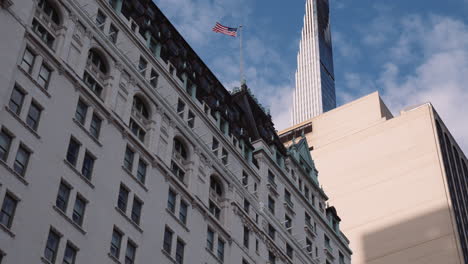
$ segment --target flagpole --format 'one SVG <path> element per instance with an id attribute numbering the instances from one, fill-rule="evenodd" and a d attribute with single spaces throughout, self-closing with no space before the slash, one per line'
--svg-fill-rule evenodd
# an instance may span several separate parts
<path id="1" fill-rule="evenodd" d="M 243 55 L 243 49 L 242 42 L 243 34 L 242 30 L 243 26 L 241 24 L 239 27 L 240 51 L 240 83 L 241 87 L 245 82 L 244 75 Z"/>

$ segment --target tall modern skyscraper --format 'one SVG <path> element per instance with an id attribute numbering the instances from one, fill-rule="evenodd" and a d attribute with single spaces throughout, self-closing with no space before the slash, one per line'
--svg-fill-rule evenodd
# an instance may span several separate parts
<path id="1" fill-rule="evenodd" d="M 304 23 L 297 60 L 298 64 L 296 74 L 296 87 L 294 97 L 292 115 L 293 125 L 300 123 L 335 108 L 336 106 L 335 84 L 332 47 L 329 10 L 329 0 L 306 0 L 306 10 L 304 18 Z"/>

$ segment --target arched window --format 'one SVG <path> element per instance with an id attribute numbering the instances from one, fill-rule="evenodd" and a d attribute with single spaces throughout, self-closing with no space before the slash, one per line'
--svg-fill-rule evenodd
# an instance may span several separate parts
<path id="1" fill-rule="evenodd" d="M 177 138 L 174 138 L 174 153 L 175 153 L 179 154 L 182 158 L 182 159 L 186 160 L 188 156 L 187 155 L 187 151 L 184 144 Z"/>
<path id="2" fill-rule="evenodd" d="M 89 52 L 88 57 L 88 63 L 90 63 L 98 70 L 103 74 L 107 74 L 108 70 L 107 67 L 106 62 L 102 55 L 98 53 L 95 49 L 91 49 Z"/>
<path id="3" fill-rule="evenodd" d="M 218 178 L 214 176 L 211 176 L 210 181 L 210 191 L 213 191 L 213 193 L 220 197 L 224 196 L 223 195 L 223 190 L 222 185 Z"/>
<path id="4" fill-rule="evenodd" d="M 133 109 L 135 112 L 136 113 L 142 116 L 147 119 L 149 119 L 149 112 L 145 103 L 142 98 L 138 97 L 140 96 L 135 96 L 133 102 Z"/>
<path id="5" fill-rule="evenodd" d="M 58 12 L 54 5 L 49 2 L 51 1 L 45 0 L 40 0 L 38 4 L 38 7 L 43 13 L 46 17 L 57 25 L 60 25 L 60 17 Z"/>

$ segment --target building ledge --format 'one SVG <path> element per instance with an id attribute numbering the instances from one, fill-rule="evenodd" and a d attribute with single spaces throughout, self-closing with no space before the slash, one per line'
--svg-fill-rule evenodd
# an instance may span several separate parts
<path id="1" fill-rule="evenodd" d="M 0 229 L 1 229 L 11 237 L 14 238 L 16 236 L 14 232 L 11 231 L 11 229 L 2 224 L 0 224 Z"/>
<path id="2" fill-rule="evenodd" d="M 166 212 L 167 210 L 168 214 L 172 216 L 176 222 L 180 224 L 187 232 L 191 232 L 190 231 L 187 226 L 187 225 L 182 222 L 174 213 L 167 208 L 166 207 Z"/>
<path id="3" fill-rule="evenodd" d="M 125 214 L 125 212 L 124 212 L 117 207 L 115 207 L 116 211 L 121 215 L 136 229 L 141 233 L 143 233 L 143 231 L 141 227 Z"/>
<path id="4" fill-rule="evenodd" d="M 115 257 L 110 253 L 107 254 L 109 258 L 113 261 L 118 264 L 121 264 L 121 262 Z"/>
<path id="5" fill-rule="evenodd" d="M 16 177 L 16 179 L 17 179 L 26 186 L 30 185 L 29 184 L 24 178 L 24 177 L 19 174 L 11 168 L 8 165 L 5 161 L 1 160 L 0 159 L 0 164 L 4 166 L 8 171 Z"/>
<path id="6" fill-rule="evenodd" d="M 166 256 L 172 263 L 176 264 L 176 260 L 170 255 L 170 253 L 163 249 L 161 249 L 162 252 L 164 256 Z"/>
<path id="7" fill-rule="evenodd" d="M 73 119 L 74 123 L 82 129 L 80 130 L 84 130 L 82 131 L 89 136 L 99 147 L 102 147 L 103 146 L 102 143 L 87 130 L 86 129 L 83 125 L 74 118 Z"/>
<path id="8" fill-rule="evenodd" d="M 145 183 L 143 183 L 126 168 L 123 166 L 121 166 L 122 170 L 126 172 L 127 175 L 131 178 L 146 192 L 148 192 L 148 188 L 143 184 Z"/>
<path id="9" fill-rule="evenodd" d="M 91 181 L 84 176 L 69 162 L 65 159 L 64 158 L 64 163 L 78 176 L 87 184 L 93 189 L 96 187 L 91 183 Z"/>
<path id="10" fill-rule="evenodd" d="M 53 204 L 53 209 L 60 215 L 68 222 L 80 232 L 81 234 L 86 235 L 86 231 L 80 226 L 76 223 L 69 217 L 60 209 L 54 205 Z"/>
<path id="11" fill-rule="evenodd" d="M 17 65 L 20 71 L 30 79 L 30 81 L 34 83 L 41 92 L 45 94 L 48 98 L 51 98 L 51 96 L 47 89 L 46 89 L 39 85 L 35 79 L 19 65 Z"/>
<path id="12" fill-rule="evenodd" d="M 5 106 L 6 111 L 12 115 L 19 123 L 38 139 L 40 140 L 41 138 L 34 129 L 33 129 L 28 125 L 15 113 L 7 106 Z"/>

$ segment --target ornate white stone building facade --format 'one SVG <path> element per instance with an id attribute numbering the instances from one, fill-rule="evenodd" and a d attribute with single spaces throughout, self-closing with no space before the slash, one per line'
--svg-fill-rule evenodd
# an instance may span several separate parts
<path id="1" fill-rule="evenodd" d="M 61 0 L 1 0 L 0 83 L 0 264 L 36 263 L 172 263 L 208 264 L 219 263 L 330 263 L 349 264 L 351 252 L 347 240 L 338 227 L 340 220 L 334 208 L 326 205 L 327 197 L 319 185 L 315 168 L 304 139 L 287 149 L 281 143 L 269 116 L 258 104 L 246 86 L 231 93 L 226 90 L 152 1 L 140 0 L 127 1 Z"/>

